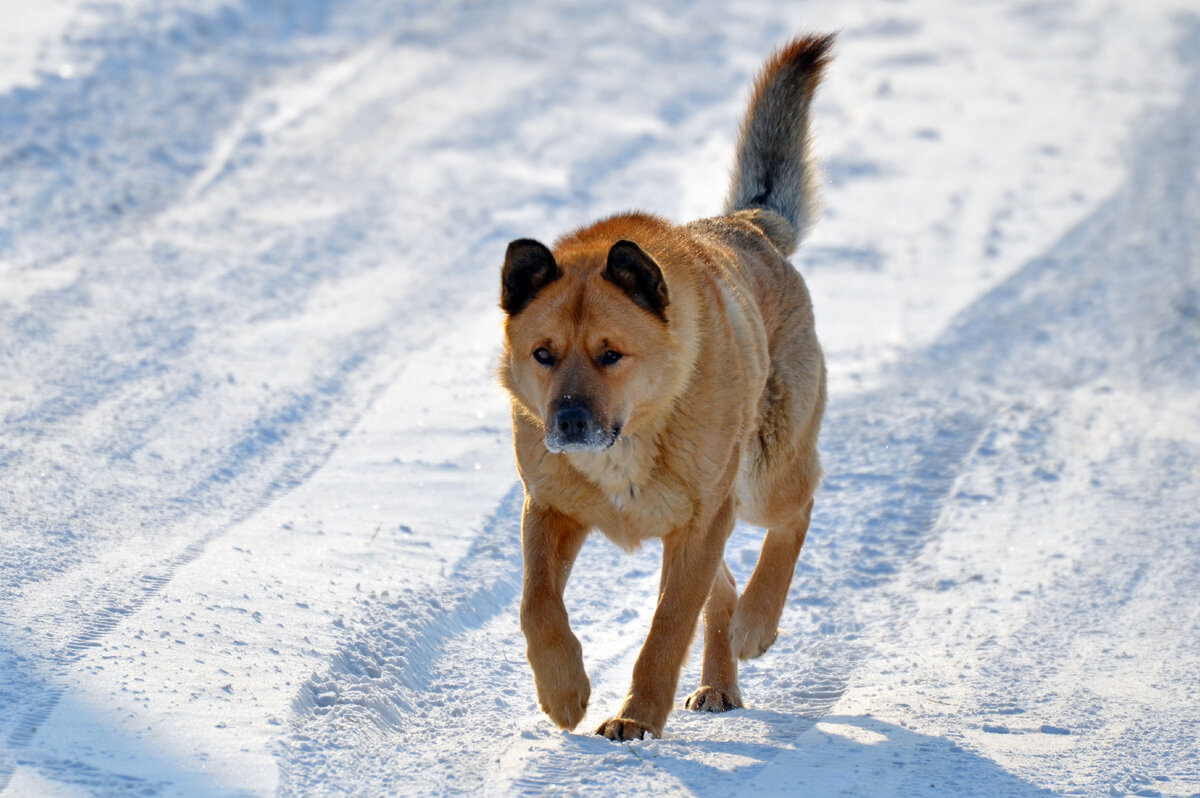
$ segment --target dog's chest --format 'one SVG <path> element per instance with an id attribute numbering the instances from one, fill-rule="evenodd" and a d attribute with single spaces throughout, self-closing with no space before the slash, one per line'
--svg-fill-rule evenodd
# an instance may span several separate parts
<path id="1" fill-rule="evenodd" d="M 607 506 L 594 520 L 594 525 L 611 540 L 623 548 L 633 549 L 646 539 L 662 537 L 687 523 L 691 514 L 691 501 L 683 492 L 657 481 L 645 486 L 630 485 L 623 491 L 617 491 L 607 496 Z"/>
<path id="2" fill-rule="evenodd" d="M 572 465 L 586 476 L 596 489 L 586 519 L 619 544 L 631 547 L 647 537 L 660 537 L 689 521 L 692 511 L 692 502 L 683 485 L 668 474 L 656 473 L 643 451 L 634 443 L 600 456 L 572 458 Z"/>

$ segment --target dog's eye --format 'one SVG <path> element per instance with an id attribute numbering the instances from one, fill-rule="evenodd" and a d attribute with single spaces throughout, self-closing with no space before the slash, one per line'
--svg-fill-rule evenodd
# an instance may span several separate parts
<path id="1" fill-rule="evenodd" d="M 618 362 L 623 356 L 621 353 L 611 349 L 609 349 L 602 354 L 599 361 L 601 365 L 606 367 L 611 366 Z"/>
<path id="2" fill-rule="evenodd" d="M 533 358 L 540 364 L 548 366 L 553 365 L 554 359 L 552 355 L 546 347 L 539 347 L 533 351 Z"/>

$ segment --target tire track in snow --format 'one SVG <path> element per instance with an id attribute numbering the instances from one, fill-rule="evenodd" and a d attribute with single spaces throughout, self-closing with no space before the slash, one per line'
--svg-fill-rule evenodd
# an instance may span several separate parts
<path id="1" fill-rule="evenodd" d="M 163 420 L 245 402 L 231 372 L 214 373 L 210 360 L 232 334 L 280 315 L 299 313 L 324 281 L 354 276 L 363 264 L 348 264 L 346 234 L 364 221 L 339 217 L 307 223 L 303 231 L 265 230 L 247 250 L 211 251 L 172 239 L 180 194 L 206 161 L 213 137 L 264 84 L 293 76 L 380 32 L 378 24 L 355 4 L 334 13 L 329 3 L 284 4 L 251 2 L 223 6 L 207 16 L 184 9 L 152 9 L 126 26 L 97 34 L 102 51 L 95 69 L 73 82 L 55 82 L 0 98 L 0 119 L 9 125 L 14 153 L 48 133 L 36 120 L 49 118 L 89 143 L 93 156 L 61 146 L 62 161 L 38 163 L 10 170 L 11 186 L 2 198 L 16 209 L 7 228 L 20 239 L 66 247 L 66 257 L 50 256 L 2 277 L 14 290 L 0 305 L 0 325 L 6 333 L 0 361 L 6 374 L 21 376 L 0 398 L 5 425 L 0 444 L 0 473 L 19 486 L 0 511 L 12 525 L 42 525 L 7 549 L 13 561 L 46 560 L 88 543 L 86 508 L 110 497 L 98 496 L 75 458 L 85 441 L 117 468 L 134 466 L 133 455 L 160 436 Z M 88 209 L 105 204 L 114 169 L 138 189 L 162 194 L 140 199 L 128 226 L 88 217 Z M 192 154 L 186 169 L 136 157 L 140 151 L 179 145 Z M 79 204 L 52 214 L 44 212 L 48 196 Z M 39 228 L 41 222 L 69 227 L 75 238 Z M 204 451 L 184 468 L 205 468 Z M 39 480 L 16 480 L 22 470 L 39 473 Z M 235 429 L 246 417 L 217 418 Z M 147 249 L 137 236 L 155 236 L 154 246 Z M 63 504 L 79 504 L 81 512 L 60 512 Z M 63 192 L 64 175 L 79 184 Z M 30 506 L 57 510 L 29 515 Z M 238 373 L 244 383 L 263 374 Z M 326 251 L 305 250 L 316 240 Z M 258 399 L 269 408 L 275 400 L 266 395 Z M 203 124 L 187 115 L 203 112 Z"/>
<path id="2" fill-rule="evenodd" d="M 362 349 L 352 356 L 356 377 L 341 392 L 319 384 L 308 393 L 303 386 L 293 401 L 269 406 L 243 430 L 243 437 L 229 441 L 229 459 L 195 464 L 212 470 L 178 495 L 166 495 L 148 515 L 143 504 L 139 527 L 149 529 L 160 524 L 181 524 L 199 519 L 211 531 L 186 541 L 183 551 L 148 566 L 135 562 L 120 562 L 118 570 L 134 572 L 88 586 L 88 600 L 53 620 L 55 631 L 77 630 L 45 652 L 46 662 L 31 664 L 27 673 L 9 673 L 5 705 L 27 707 L 7 717 L 6 747 L 26 764 L 35 766 L 51 778 L 59 770 L 77 781 L 84 766 L 76 763 L 64 771 L 57 763 L 31 757 L 27 751 L 37 732 L 57 707 L 66 689 L 56 684 L 70 667 L 100 645 L 102 639 L 166 585 L 177 570 L 196 558 L 212 541 L 309 476 L 337 445 L 337 441 L 370 403 L 369 398 L 388 381 L 370 373 L 380 365 L 379 348 L 368 353 Z M 85 533 L 111 530 L 107 523 L 85 531 L 100 511 L 94 503 L 66 516 L 52 527 L 22 540 L 51 547 L 49 558 L 21 556 L 20 548 L 7 550 L 18 561 L 39 561 L 40 571 L 22 569 L 6 585 L 6 590 L 21 590 L 19 582 L 37 582 L 47 575 L 57 575 L 81 558 L 54 544 L 77 548 L 82 543 L 100 544 Z M 100 385 L 134 382 L 141 377 L 157 378 L 166 364 L 152 357 L 139 374 L 126 371 Z M 101 790 L 133 789 L 121 774 L 88 773 L 88 783 Z M 185 374 L 186 386 L 157 409 L 167 415 L 183 403 L 195 403 L 197 392 Z M 0 790 L 4 789 L 15 771 L 5 756 L 0 761 Z M 293 438 L 307 434 L 316 447 L 296 450 Z M 43 616 L 37 626 L 12 637 L 29 639 L 29 634 L 51 626 Z M 157 432 L 162 417 L 141 420 L 146 433 Z M 278 470 L 265 469 L 263 459 L 274 462 Z M 7 457 L 5 465 L 14 469 L 16 457 Z M 394 340 L 399 333 L 395 327 L 386 336 Z M 125 440 L 135 450 L 143 444 Z M 35 416 L 23 420 L 29 422 L 46 420 Z M 125 496 L 102 496 L 119 502 Z M 421 335 L 411 331 L 408 336 L 418 341 Z M 131 593 L 130 583 L 140 588 Z"/>
<path id="3" fill-rule="evenodd" d="M 153 447 L 169 443 L 172 434 L 205 428 L 198 416 L 229 393 L 244 403 L 233 376 L 211 375 L 206 353 L 223 345 L 221 320 L 264 325 L 262 319 L 303 312 L 306 300 L 335 270 L 297 273 L 287 250 L 264 256 L 256 283 L 231 283 L 230 290 L 256 300 L 229 309 L 193 296 L 206 275 L 192 259 L 159 249 L 129 259 L 128 245 L 117 242 L 116 253 L 100 252 L 101 262 L 62 289 L 31 295 L 32 309 L 4 313 L 4 322 L 34 351 L 25 351 L 10 337 L 4 359 L 25 359 L 9 372 L 29 374 L 29 366 L 58 368 L 42 385 L 60 388 L 49 402 L 19 405 L 6 427 L 0 466 L 11 474 L 29 470 L 49 447 L 54 484 L 49 491 L 32 479 L 19 480 L 34 493 L 14 496 L 8 511 L 23 514 L 16 527 L 35 529 L 15 547 L 6 546 L 5 591 L 35 614 L 21 632 L 9 620 L 4 653 L 30 666 L 9 679 L 6 705 L 27 707 L 6 719 L 8 748 L 24 751 L 62 698 L 61 675 L 168 583 L 177 570 L 195 559 L 213 540 L 313 474 L 392 377 L 389 348 L 399 339 L 419 348 L 440 330 L 419 312 L 437 293 L 418 290 L 391 305 L 380 326 L 362 328 L 335 340 L 328 355 L 312 346 L 312 372 L 285 391 L 265 389 L 257 407 L 240 408 L 224 417 L 226 438 L 201 449 L 188 440 L 184 459 L 158 471 L 158 480 L 131 490 L 112 477 L 97 489 L 86 483 L 113 467 L 129 476 L 155 473 Z M 149 310 L 84 333 L 87 354 L 64 363 L 38 353 L 52 333 L 77 327 L 78 309 L 93 306 L 94 296 L 159 284 L 167 287 L 135 302 Z M 178 550 L 151 563 L 117 557 L 109 569 L 80 567 L 90 554 L 131 528 L 134 535 L 157 537 L 153 550 Z M 326 255 L 346 278 L 355 276 L 340 240 L 344 220 L 336 218 L 326 227 L 309 225 L 303 233 L 327 244 Z M 74 454 L 79 444 L 61 445 L 80 421 L 100 462 L 91 468 L 56 462 L 54 448 Z M 138 79 L 146 58 L 103 60 L 94 80 L 120 85 L 127 68 Z M 44 164 L 46 176 L 25 175 L 22 190 L 54 193 L 57 164 Z M 253 80 L 236 90 L 218 79 L 209 99 L 237 107 Z M 32 106 L 65 102 L 57 84 L 41 95 L 26 92 L 17 99 Z M 119 419 L 114 431 L 93 423 L 113 403 L 118 410 L 135 411 L 133 420 Z M 142 26 L 165 27 L 167 39 L 208 24 L 201 17 L 184 15 L 180 24 Z M 234 58 L 226 65 L 231 79 L 243 80 L 255 70 Z M 309 60 L 347 46 L 346 40 L 331 35 Z M 307 10 L 275 9 L 288 30 Z M 317 17 L 298 27 L 316 36 L 325 12 L 312 5 Z M 41 502 L 67 510 L 23 517 Z M 359 19 L 360 34 L 381 36 L 375 24 Z M 172 199 L 167 196 L 145 216 L 165 213 Z M 103 246 L 103 236 L 75 242 L 78 247 Z M 170 69 L 153 60 L 167 74 L 155 76 L 177 88 Z M 12 768 L 0 766 L 0 790 L 11 776 Z M 231 8 L 223 8 L 218 23 L 230 25 Z M 86 233 L 88 219 L 76 218 L 71 223 Z M 25 225 L 31 240 L 46 231 Z M 30 599 L 31 589 L 46 594 L 48 601 Z M 131 265 L 145 272 L 143 280 L 131 276 Z M 72 582 L 61 594 L 54 588 L 57 581 Z M 181 91 L 196 91 L 196 86 L 183 80 Z"/>
<path id="4" fill-rule="evenodd" d="M 412 712 L 428 705 L 432 675 L 448 641 L 480 626 L 509 606 L 521 588 L 520 521 L 523 491 L 519 484 L 510 489 L 481 530 L 468 552 L 447 577 L 451 589 L 431 596 L 431 586 L 421 586 L 393 596 L 386 592 L 363 598 L 360 618 L 352 622 L 347 641 L 333 657 L 327 670 L 312 676 L 296 698 L 289 737 L 283 741 L 278 795 L 306 795 L 328 782 L 330 749 L 355 754 L 364 746 L 377 746 L 390 737 L 412 735 L 408 722 Z M 380 789 L 397 788 L 406 783 L 399 779 L 396 784 L 379 784 Z"/>
<path id="5" fill-rule="evenodd" d="M 135 576 L 102 584 L 90 591 L 89 602 L 73 619 L 57 618 L 57 629 L 75 629 L 62 644 L 43 655 L 45 663 L 8 676 L 9 683 L 17 683 L 22 700 L 11 705 L 32 704 L 13 719 L 6 740 L 8 751 L 25 750 L 62 698 L 61 673 L 99 646 L 104 637 L 164 588 L 177 570 L 197 558 L 213 540 L 310 476 L 330 457 L 340 439 L 387 383 L 376 378 L 364 388 L 362 368 L 373 363 L 377 345 L 358 345 L 336 375 L 316 385 L 313 393 L 294 397 L 290 403 L 252 424 L 214 469 L 173 501 L 174 516 L 161 519 L 164 524 L 177 523 L 205 506 L 229 505 L 227 512 L 208 515 L 215 524 L 203 535 L 187 543 L 182 549 L 149 565 L 135 565 Z M 229 484 L 252 469 L 269 477 L 259 491 L 230 502 L 227 491 Z M 4 789 L 13 772 L 0 766 L 0 790 Z M 363 406 L 343 400 L 365 394 L 367 398 Z M 17 654 L 2 644 L 0 654 L 16 660 Z"/>
<path id="6" fill-rule="evenodd" d="M 250 422 L 231 446 L 189 487 L 166 501 L 154 519 L 165 527 L 189 523 L 209 531 L 184 542 L 180 550 L 151 564 L 132 562 L 128 576 L 104 581 L 91 587 L 86 602 L 77 602 L 77 611 L 64 613 L 55 619 L 54 633 L 67 636 L 30 662 L 24 674 L 10 673 L 7 686 L 13 690 L 13 707 L 23 703 L 29 708 L 13 717 L 6 740 L 9 751 L 23 752 L 63 697 L 62 674 L 102 644 L 103 638 L 164 588 L 178 570 L 199 557 L 213 541 L 311 477 L 331 456 L 344 436 L 371 407 L 377 397 L 394 379 L 395 363 L 389 364 L 384 351 L 398 339 L 420 349 L 444 332 L 446 327 L 417 321 L 424 298 L 400 305 L 391 315 L 406 322 L 393 324 L 393 330 L 375 329 L 345 342 L 346 359 L 328 376 Z M 0 791 L 13 773 L 0 762 Z M 18 655 L 6 645 L 0 645 L 0 655 Z M 124 776 L 112 774 L 120 782 Z"/>
<path id="7" fill-rule="evenodd" d="M 1038 589 L 1036 602 L 1010 634 L 1020 647 L 997 646 L 973 678 L 979 687 L 962 715 L 978 724 L 1012 712 L 1014 735 L 1046 715 L 1072 742 L 1062 756 L 1027 765 L 1042 781 L 1090 794 L 1192 794 L 1200 785 L 1194 757 L 1195 718 L 1187 703 L 1200 689 L 1186 641 L 1194 641 L 1199 619 L 1191 596 L 1200 573 L 1200 518 L 1195 501 L 1200 445 L 1194 430 L 1194 399 L 1200 384 L 1200 63 L 1200 19 L 1183 22 L 1178 53 L 1191 70 L 1177 107 L 1151 116 L 1131 148 L 1129 178 L 1116 194 L 996 299 L 993 326 L 1013 328 L 1025 340 L 1023 360 L 1005 357 L 995 344 L 981 346 L 984 364 L 1002 386 L 1030 378 L 1051 387 L 1049 423 L 1028 438 L 1033 463 L 1067 459 L 1064 480 L 1056 470 L 1034 472 L 1050 511 L 1062 505 L 1079 508 L 1073 526 L 1062 531 L 1085 555 Z M 1021 672 L 1037 672 L 1041 679 L 1012 679 Z"/>
<path id="8" fill-rule="evenodd" d="M 38 88 L 13 90 L 0 98 L 0 168 L 9 180 L 2 205 L 9 220 L 0 239 L 0 258 L 15 264 L 42 264 L 119 238 L 178 200 L 194 176 L 204 167 L 216 133 L 233 122 L 239 105 L 273 72 L 314 62 L 371 37 L 402 13 L 400 9 L 370 9 L 370 4 L 307 0 L 301 3 L 255 0 L 224 3 L 218 8 L 187 1 L 139 8 L 134 18 L 76 34 L 73 44 L 74 78 L 45 75 Z M 411 14 L 430 4 L 410 1 L 403 10 Z"/>

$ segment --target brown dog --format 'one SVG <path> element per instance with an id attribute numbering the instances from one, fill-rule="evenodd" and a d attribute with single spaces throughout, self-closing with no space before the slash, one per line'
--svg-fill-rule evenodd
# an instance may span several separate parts
<path id="1" fill-rule="evenodd" d="M 809 227 L 815 208 L 813 167 L 808 152 L 809 107 L 832 43 L 832 36 L 797 39 L 770 58 L 757 82 L 741 134 L 726 215 L 678 226 L 646 213 L 628 213 L 609 218 L 559 239 L 552 250 L 527 238 L 510 243 L 502 273 L 505 345 L 499 373 L 512 398 L 516 459 L 526 493 L 522 525 L 525 576 L 520 616 L 541 707 L 559 727 L 573 728 L 585 714 L 590 691 L 579 642 L 570 629 L 562 594 L 576 556 L 592 528 L 629 550 L 647 539 L 661 539 L 664 552 L 658 604 L 624 704 L 596 732 L 617 740 L 661 735 L 701 609 L 705 626 L 701 685 L 685 703 L 694 710 L 722 711 L 741 706 L 736 660 L 757 657 L 772 644 L 806 531 L 820 474 L 816 441 L 825 403 L 825 375 L 808 289 L 786 259 Z M 768 529 L 755 570 L 740 599 L 722 552 L 737 518 Z"/>

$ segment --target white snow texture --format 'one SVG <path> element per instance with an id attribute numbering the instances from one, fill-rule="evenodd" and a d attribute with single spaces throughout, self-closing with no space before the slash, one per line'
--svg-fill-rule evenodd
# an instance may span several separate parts
<path id="1" fill-rule="evenodd" d="M 882 0 L 730 3 L 371 0 L 3 0 L 0 29 L 0 795 L 7 796 L 593 795 L 1200 795 L 1200 11 L 1193 0 L 1131 3 Z M 538 709 L 518 623 L 520 487 L 512 461 L 507 399 L 492 376 L 499 347 L 499 266 L 508 240 L 548 239 L 607 213 L 638 207 L 682 222 L 718 211 L 751 78 L 770 51 L 796 33 L 836 31 L 839 44 L 813 111 L 825 213 L 793 261 L 810 284 L 832 383 L 821 448 L 826 474 L 775 647 L 741 669 L 746 709 L 710 716 L 681 707 L 700 674 L 693 654 L 663 739 L 614 744 L 590 732 L 619 706 L 654 607 L 660 547 L 625 555 L 598 536 L 585 546 L 566 596 L 594 689 L 587 717 L 573 734 L 555 729 Z M 740 586 L 752 569 L 762 531 L 738 526 L 726 552 Z"/>

